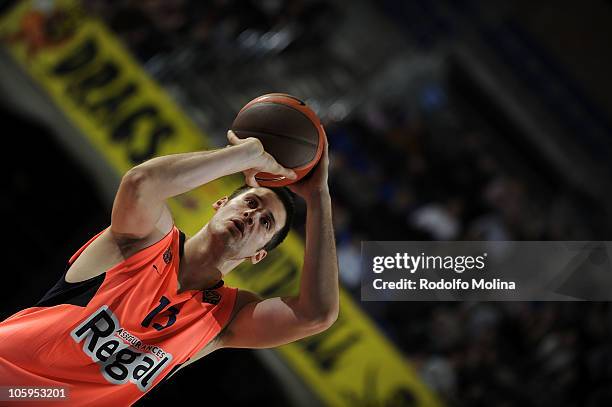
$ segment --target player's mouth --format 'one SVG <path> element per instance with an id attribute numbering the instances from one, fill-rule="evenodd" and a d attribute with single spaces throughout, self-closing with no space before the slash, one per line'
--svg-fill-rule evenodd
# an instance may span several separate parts
<path id="1" fill-rule="evenodd" d="M 244 236 L 244 232 L 245 226 L 243 222 L 241 220 L 237 219 L 232 219 L 231 221 L 235 227 L 239 231 L 242 236 Z"/>

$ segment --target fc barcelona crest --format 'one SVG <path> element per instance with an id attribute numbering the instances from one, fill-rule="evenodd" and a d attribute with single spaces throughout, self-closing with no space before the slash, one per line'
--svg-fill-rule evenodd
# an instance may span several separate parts
<path id="1" fill-rule="evenodd" d="M 209 303 L 214 305 L 218 304 L 221 298 L 221 296 L 218 292 L 211 290 L 205 290 L 203 293 L 203 302 Z"/>
<path id="2" fill-rule="evenodd" d="M 163 257 L 163 259 L 166 264 L 168 264 L 171 262 L 172 258 L 172 253 L 170 248 L 169 248 L 164 252 Z"/>

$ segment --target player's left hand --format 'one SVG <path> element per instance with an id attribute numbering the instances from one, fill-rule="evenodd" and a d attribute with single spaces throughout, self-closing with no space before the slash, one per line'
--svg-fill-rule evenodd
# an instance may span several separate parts
<path id="1" fill-rule="evenodd" d="M 248 137 L 244 139 L 238 138 L 233 131 L 229 130 L 227 134 L 228 140 L 232 146 L 243 145 L 249 145 L 250 157 L 248 160 L 249 169 L 243 171 L 245 178 L 245 183 L 252 187 L 258 187 L 260 186 L 256 180 L 256 174 L 260 172 L 265 172 L 283 176 L 294 180 L 297 176 L 293 170 L 282 167 L 270 154 L 265 151 L 259 139 L 252 137 Z"/>

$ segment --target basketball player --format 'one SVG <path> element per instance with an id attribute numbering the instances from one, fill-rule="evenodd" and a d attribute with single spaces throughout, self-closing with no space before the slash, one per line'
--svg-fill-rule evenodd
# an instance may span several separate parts
<path id="1" fill-rule="evenodd" d="M 306 246 L 299 296 L 262 299 L 250 292 L 224 285 L 223 277 L 245 260 L 257 263 L 287 235 L 293 213 L 292 196 L 285 190 L 259 187 L 253 175 L 261 171 L 293 178 L 296 173 L 279 165 L 256 138 L 240 139 L 228 131 L 229 146 L 223 149 L 172 155 L 155 158 L 133 168 L 124 175 L 115 198 L 110 227 L 95 236 L 73 255 L 63 276 L 36 306 L 20 311 L 0 323 L 0 386 L 50 388 L 67 388 L 68 405 L 130 405 L 159 383 L 183 367 L 220 348 L 270 348 L 291 342 L 326 330 L 337 318 L 339 305 L 338 270 L 332 226 L 331 205 L 327 182 L 328 172 L 327 148 L 310 177 L 288 187 L 304 199 L 307 205 Z M 218 199 L 213 205 L 216 213 L 201 230 L 188 240 L 176 227 L 165 201 L 213 180 L 237 172 L 244 172 L 247 185 L 230 196 Z M 43 401 L 47 405 L 57 402 Z"/>

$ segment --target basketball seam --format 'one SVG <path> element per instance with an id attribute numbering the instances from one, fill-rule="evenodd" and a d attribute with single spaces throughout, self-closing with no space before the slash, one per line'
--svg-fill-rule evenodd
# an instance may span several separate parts
<path id="1" fill-rule="evenodd" d="M 287 104 L 270 101 L 262 101 L 254 104 L 247 109 L 243 108 L 239 113 L 239 115 L 247 110 L 252 108 L 256 105 L 279 105 L 290 109 L 298 113 L 304 117 L 313 127 L 318 136 L 320 133 L 318 124 L 314 122 L 312 118 L 307 114 L 300 109 L 296 108 L 293 106 Z M 318 147 L 318 141 L 316 144 L 312 143 L 299 139 L 294 138 L 289 135 L 280 135 L 272 133 L 268 133 L 272 135 L 279 137 L 287 137 L 308 144 Z M 305 104 L 303 106 L 307 109 L 311 111 L 317 120 L 320 120 L 312 109 Z M 242 131 L 249 132 L 246 130 L 241 130 Z M 261 132 L 267 134 L 267 132 Z"/>
<path id="2" fill-rule="evenodd" d="M 256 135 L 260 134 L 264 134 L 280 138 L 289 138 L 302 144 L 313 146 L 317 146 L 317 144 L 311 143 L 305 140 L 297 139 L 292 138 L 285 135 L 280 135 L 271 133 L 264 131 L 259 132 L 255 131 L 241 130 L 237 128 L 233 131 Z M 305 165 L 314 159 L 316 155 L 316 150 L 313 155 L 300 162 L 292 167 L 290 168 L 297 168 Z"/>
<path id="3" fill-rule="evenodd" d="M 241 132 L 249 134 L 263 134 L 273 136 L 279 138 L 287 138 L 300 143 L 312 146 L 318 146 L 318 143 L 314 143 L 307 140 L 300 139 L 290 135 L 284 134 L 283 135 L 270 132 L 267 130 L 244 130 L 239 128 L 235 128 L 234 131 L 237 132 Z"/>

